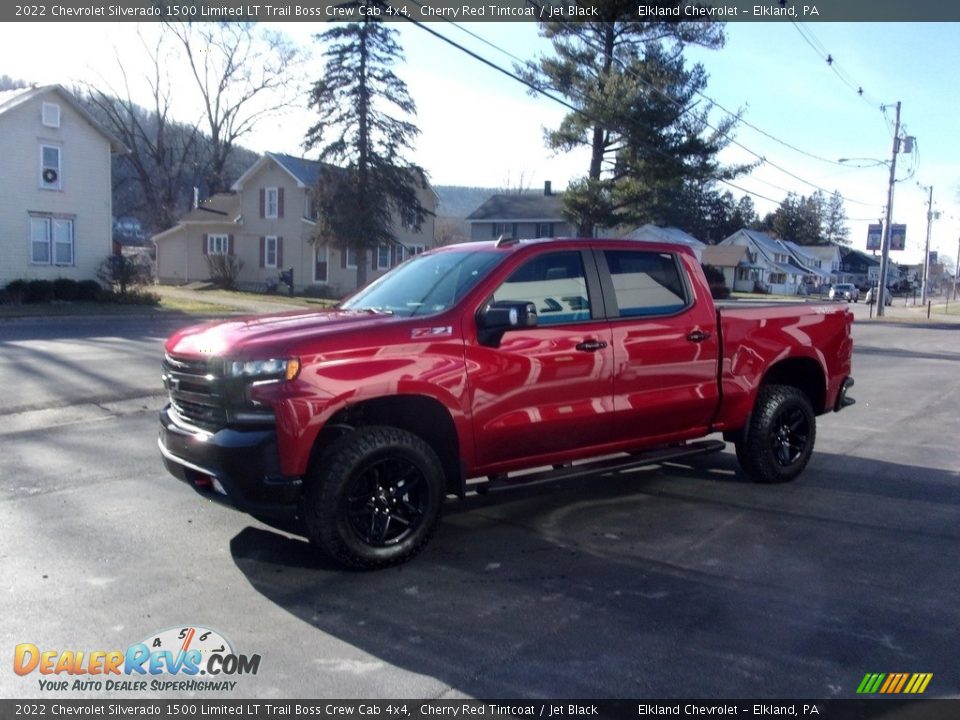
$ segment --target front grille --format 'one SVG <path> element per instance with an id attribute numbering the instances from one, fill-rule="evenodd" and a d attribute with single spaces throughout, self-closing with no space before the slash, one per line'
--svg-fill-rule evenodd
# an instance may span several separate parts
<path id="1" fill-rule="evenodd" d="M 215 431 L 225 426 L 227 421 L 222 373 L 222 361 L 176 357 L 166 354 L 163 363 L 163 381 L 169 395 L 171 406 L 183 420 L 204 430 Z"/>

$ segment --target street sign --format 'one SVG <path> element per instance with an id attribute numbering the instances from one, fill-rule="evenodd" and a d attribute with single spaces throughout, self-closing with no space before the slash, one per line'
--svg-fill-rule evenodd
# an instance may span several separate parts
<path id="1" fill-rule="evenodd" d="M 890 251 L 901 251 L 905 249 L 906 224 L 891 224 L 890 229 Z"/>

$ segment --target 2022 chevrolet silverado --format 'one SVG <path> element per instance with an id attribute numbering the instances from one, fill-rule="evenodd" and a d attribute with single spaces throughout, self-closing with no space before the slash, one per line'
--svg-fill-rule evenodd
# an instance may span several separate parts
<path id="1" fill-rule="evenodd" d="M 813 451 L 817 416 L 851 404 L 851 315 L 844 305 L 794 303 L 716 307 L 696 256 L 685 246 L 618 240 L 556 240 L 473 243 L 443 248 L 414 257 L 333 309 L 231 319 L 181 330 L 166 342 L 163 375 L 170 401 L 161 412 L 159 446 L 168 471 L 201 492 L 256 515 L 299 515 L 312 542 L 331 558 L 347 566 L 376 567 L 406 560 L 419 551 L 434 532 L 444 497 L 514 483 L 621 468 L 723 447 L 719 440 L 694 441 L 716 432 L 733 442 L 743 471 L 759 482 L 782 482 L 800 475 Z"/>

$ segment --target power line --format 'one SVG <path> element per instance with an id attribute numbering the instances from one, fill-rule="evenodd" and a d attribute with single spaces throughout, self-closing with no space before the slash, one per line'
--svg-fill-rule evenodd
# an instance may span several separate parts
<path id="1" fill-rule="evenodd" d="M 834 57 L 816 37 L 811 30 L 794 20 L 793 25 L 800 35 L 810 46 L 819 57 L 826 62 L 830 70 L 846 85 L 858 95 L 865 102 L 875 108 L 880 105 L 880 101 L 867 95 L 861 85 L 853 81 L 851 77 L 845 72 Z"/>
<path id="2" fill-rule="evenodd" d="M 777 164 L 731 137 L 730 142 L 734 145 L 744 150 L 762 162 L 799 181 L 815 189 L 828 194 L 833 194 L 830 190 L 799 176 Z M 615 58 L 625 73 L 633 77 L 650 90 L 656 92 L 680 109 L 684 109 L 681 103 L 661 89 L 653 85 L 626 66 L 622 60 Z M 816 159 L 840 165 L 840 163 L 810 154 L 795 147 L 748 123 L 744 123 L 783 145 Z M 597 51 L 603 50 L 591 44 L 590 40 L 582 35 L 578 28 L 568 23 L 560 22 L 565 26 L 575 35 L 588 46 Z M 702 92 L 696 90 L 696 94 L 718 107 L 724 112 L 742 122 L 742 118 L 733 113 Z M 844 197 L 845 201 L 869 207 L 876 207 L 875 203 Z M 720 131 L 704 119 L 705 125 L 716 132 Z"/>
<path id="3" fill-rule="evenodd" d="M 485 65 L 524 85 L 536 93 L 540 94 L 595 123 L 602 124 L 600 120 L 572 104 L 471 50 L 459 43 L 412 18 L 406 17 L 408 21 L 437 38 L 459 50 Z M 801 177 L 762 156 L 731 137 L 730 142 L 746 151 L 765 164 L 805 184 L 829 195 L 833 192 Z M 531 69 L 536 69 L 529 60 L 523 60 L 488 40 L 452 21 L 446 21 L 463 32 Z M 631 71 L 618 59 L 617 61 L 625 71 L 649 89 L 660 94 L 681 110 L 686 110 L 677 100 Z M 723 178 L 713 177 L 711 179 L 739 190 L 753 196 L 778 204 L 782 202 L 759 193 L 747 190 Z M 848 202 L 876 208 L 877 204 L 849 198 L 843 198 Z M 661 149 L 651 145 L 642 146 L 667 158 L 672 157 Z M 736 116 L 704 94 L 696 93 L 732 116 Z M 807 154 L 803 151 L 775 138 L 764 131 L 756 128 L 760 132 L 795 150 Z M 567 23 L 560 23 L 572 29 L 574 33 L 589 46 L 589 42 L 580 35 L 578 31 Z M 789 193 L 786 189 L 755 178 L 758 181 Z M 719 133 L 719 129 L 704 120 L 706 126 Z M 424 6 L 417 0 L 411 0 L 417 5 Z M 835 161 L 826 161 L 835 164 L 840 164 Z"/>

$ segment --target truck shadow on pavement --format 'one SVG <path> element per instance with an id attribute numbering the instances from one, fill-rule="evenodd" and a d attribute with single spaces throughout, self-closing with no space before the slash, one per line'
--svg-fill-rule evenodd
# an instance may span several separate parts
<path id="1" fill-rule="evenodd" d="M 405 565 L 375 572 L 345 572 L 319 562 L 306 541 L 264 528 L 247 527 L 230 542 L 234 562 L 257 591 L 316 631 L 345 643 L 339 655 L 319 658 L 315 690 L 321 696 L 340 686 L 359 663 L 384 675 L 369 685 L 390 696 L 425 697 L 464 694 L 482 698 L 533 697 L 629 698 L 706 697 L 853 697 L 864 672 L 877 667 L 930 672 L 953 667 L 955 645 L 940 629 L 960 623 L 954 590 L 960 583 L 960 568 L 950 560 L 960 534 L 957 473 L 819 453 L 799 481 L 781 486 L 754 485 L 742 479 L 731 452 L 684 463 L 544 488 L 531 488 L 448 504 L 436 536 L 421 555 Z M 960 691 L 955 680 L 942 677 L 937 694 Z M 311 646 L 307 629 L 302 646 Z"/>

